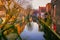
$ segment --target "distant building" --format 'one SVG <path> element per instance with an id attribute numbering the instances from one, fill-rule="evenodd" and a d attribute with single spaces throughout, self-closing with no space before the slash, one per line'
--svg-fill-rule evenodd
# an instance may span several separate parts
<path id="1" fill-rule="evenodd" d="M 42 12 L 46 12 L 46 7 L 39 7 L 39 11 Z"/>
<path id="2" fill-rule="evenodd" d="M 37 16 L 38 12 L 38 10 L 34 10 L 33 15 L 36 16 Z"/>
<path id="3" fill-rule="evenodd" d="M 39 7 L 39 11 L 40 17 L 44 19 L 44 15 L 46 11 L 46 7 Z"/>
<path id="4" fill-rule="evenodd" d="M 51 10 L 51 3 L 48 3 L 46 6 L 46 12 L 49 12 L 50 14 Z"/>

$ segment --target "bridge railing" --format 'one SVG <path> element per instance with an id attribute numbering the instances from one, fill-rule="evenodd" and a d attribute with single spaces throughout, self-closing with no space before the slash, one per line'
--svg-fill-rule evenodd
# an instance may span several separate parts
<path id="1" fill-rule="evenodd" d="M 39 21 L 40 23 L 43 27 L 44 34 L 44 38 L 47 40 L 60 40 L 60 36 L 53 30 L 52 30 L 48 24 L 42 20 Z"/>

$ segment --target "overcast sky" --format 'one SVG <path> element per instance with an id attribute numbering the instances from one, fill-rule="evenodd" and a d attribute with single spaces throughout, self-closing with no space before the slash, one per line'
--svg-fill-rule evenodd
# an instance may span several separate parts
<path id="1" fill-rule="evenodd" d="M 33 9 L 38 9 L 40 5 L 41 6 L 46 6 L 46 4 L 51 2 L 51 0 L 18 0 L 18 1 L 18 3 L 20 3 L 23 8 L 27 8 L 28 5 L 31 5 Z M 14 0 L 16 1 L 17 1 L 17 0 Z"/>
<path id="2" fill-rule="evenodd" d="M 32 6 L 34 9 L 38 9 L 39 6 L 46 6 L 46 4 L 51 2 L 51 0 L 32 0 Z"/>

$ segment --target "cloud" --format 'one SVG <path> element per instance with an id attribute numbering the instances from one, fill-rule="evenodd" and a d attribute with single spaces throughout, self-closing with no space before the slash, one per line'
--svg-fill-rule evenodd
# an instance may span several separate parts
<path id="1" fill-rule="evenodd" d="M 33 0 L 32 3 L 33 10 L 34 9 L 38 9 L 39 6 L 46 6 L 47 3 L 51 2 L 51 0 Z"/>
<path id="2" fill-rule="evenodd" d="M 26 9 L 28 5 L 31 5 L 33 9 L 38 9 L 39 6 L 46 6 L 47 3 L 51 2 L 51 0 L 15 0 L 19 2 L 17 3 L 20 3 L 22 7 Z"/>

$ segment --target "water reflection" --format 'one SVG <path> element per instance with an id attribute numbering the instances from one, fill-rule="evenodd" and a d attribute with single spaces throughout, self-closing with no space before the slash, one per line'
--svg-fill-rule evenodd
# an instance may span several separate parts
<path id="1" fill-rule="evenodd" d="M 32 31 L 29 31 L 27 26 L 26 24 L 24 31 L 20 34 L 22 35 L 20 35 L 23 40 L 45 40 L 43 36 L 44 34 L 44 32 L 39 32 L 38 29 L 38 24 L 34 22 L 30 22 L 32 23 L 32 27 L 33 29 L 32 30 L 30 29 Z M 35 26 L 33 26 L 33 25 L 34 25 Z"/>

